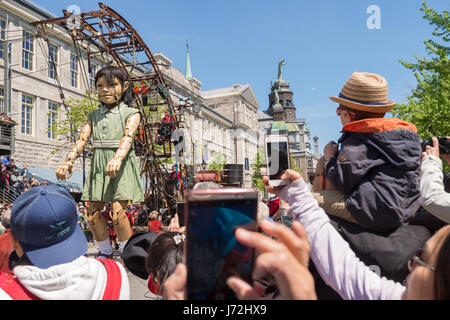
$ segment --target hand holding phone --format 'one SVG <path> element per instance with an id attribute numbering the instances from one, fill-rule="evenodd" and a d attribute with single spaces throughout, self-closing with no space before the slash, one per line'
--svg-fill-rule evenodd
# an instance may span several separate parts
<path id="1" fill-rule="evenodd" d="M 261 170 L 263 175 L 263 180 L 262 178 L 263 183 L 266 187 L 267 192 L 274 195 L 278 196 L 280 192 L 284 187 L 285 185 L 279 186 L 274 186 L 270 185 L 270 181 L 269 178 L 265 172 L 265 170 Z M 302 177 L 298 172 L 289 169 L 281 176 L 282 180 L 286 181 L 286 185 L 290 183 L 291 183 L 298 179 L 302 179 Z"/>
<path id="2" fill-rule="evenodd" d="M 237 277 L 230 277 L 227 282 L 231 288 L 235 291 L 239 299 L 252 300 L 258 300 L 263 299 L 260 289 L 256 284 L 259 280 L 267 278 L 267 275 L 273 275 L 276 284 L 279 290 L 279 295 L 276 299 L 286 300 L 290 299 L 299 300 L 310 300 L 317 299 L 314 283 L 314 278 L 308 269 L 310 247 L 306 232 L 298 222 L 294 222 L 291 229 L 277 223 L 272 223 L 265 219 L 261 224 L 261 228 L 266 235 L 260 233 L 250 232 L 243 230 L 239 230 L 236 234 L 238 241 L 248 246 L 256 249 L 260 254 L 255 263 L 253 275 L 255 280 L 254 284 L 250 284 Z"/>
<path id="3" fill-rule="evenodd" d="M 188 193 L 186 199 L 185 212 L 187 231 L 187 239 L 185 249 L 185 259 L 187 266 L 187 275 L 186 296 L 188 300 L 235 300 L 236 296 L 226 283 L 227 278 L 233 275 L 238 276 L 250 282 L 254 256 L 254 250 L 238 243 L 235 237 L 235 231 L 237 227 L 257 231 L 256 219 L 257 215 L 258 195 L 254 189 L 214 189 L 210 190 L 195 190 Z"/>

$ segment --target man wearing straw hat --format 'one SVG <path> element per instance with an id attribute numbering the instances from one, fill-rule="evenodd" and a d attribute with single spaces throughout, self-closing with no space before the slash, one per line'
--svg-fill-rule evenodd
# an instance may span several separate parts
<path id="1" fill-rule="evenodd" d="M 333 214 L 333 210 L 339 212 L 338 216 L 358 224 L 364 229 L 384 233 L 391 232 L 410 221 L 416 214 L 421 204 L 419 188 L 419 172 L 421 149 L 420 140 L 415 125 L 396 118 L 384 118 L 385 114 L 396 104 L 388 99 L 388 82 L 379 74 L 354 72 L 342 89 L 338 97 L 330 97 L 331 100 L 339 104 L 337 112 L 343 126 L 341 138 L 336 142 L 332 141 L 324 147 L 323 175 L 337 190 L 320 191 L 316 198 L 327 213 Z"/>

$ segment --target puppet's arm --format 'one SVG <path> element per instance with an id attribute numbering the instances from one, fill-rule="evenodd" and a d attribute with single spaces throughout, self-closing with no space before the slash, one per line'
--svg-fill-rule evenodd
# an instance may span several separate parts
<path id="1" fill-rule="evenodd" d="M 120 142 L 119 146 L 114 157 L 107 165 L 106 171 L 106 175 L 112 178 L 116 177 L 120 169 L 122 162 L 127 155 L 130 149 L 133 142 L 134 136 L 139 125 L 140 121 L 140 115 L 141 114 L 137 113 L 130 117 L 127 121 L 123 137 Z"/>
<path id="2" fill-rule="evenodd" d="M 92 127 L 89 118 L 84 125 L 81 131 L 79 139 L 76 142 L 72 149 L 67 156 L 65 162 L 58 167 L 56 174 L 58 180 L 66 180 L 66 175 L 68 172 L 67 180 L 72 176 L 73 168 L 73 163 L 76 159 L 83 151 L 87 144 L 92 131 Z"/>

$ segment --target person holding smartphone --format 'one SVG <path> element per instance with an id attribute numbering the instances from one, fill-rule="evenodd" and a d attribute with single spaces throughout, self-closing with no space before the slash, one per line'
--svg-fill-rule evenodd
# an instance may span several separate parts
<path id="1" fill-rule="evenodd" d="M 237 240 L 242 244 L 255 249 L 258 253 L 253 270 L 253 283 L 251 284 L 235 275 L 229 277 L 226 283 L 235 293 L 239 300 L 260 300 L 265 296 L 265 287 L 257 280 L 265 277 L 270 270 L 279 288 L 279 294 L 276 299 L 281 300 L 316 300 L 317 296 L 315 292 L 314 280 L 308 269 L 310 247 L 306 233 L 300 223 L 295 220 L 292 226 L 292 230 L 282 224 L 271 222 L 267 220 L 262 220 L 260 226 L 265 235 L 261 233 L 249 231 L 244 228 L 238 228 L 235 232 Z M 185 289 L 187 281 L 187 266 L 183 263 L 179 263 L 172 274 L 167 278 L 164 284 L 164 300 L 186 300 Z"/>
<path id="2" fill-rule="evenodd" d="M 409 299 L 416 300 L 431 299 L 438 300 L 449 299 L 450 295 L 449 271 L 450 267 L 450 226 L 443 227 L 430 238 L 411 258 L 409 264 L 410 273 L 407 278 L 405 285 L 379 276 L 359 260 L 348 244 L 333 227 L 328 216 L 318 204 L 310 192 L 308 187 L 299 174 L 291 170 L 287 170 L 281 179 L 291 182 L 285 187 L 270 187 L 266 176 L 263 181 L 270 193 L 277 194 L 290 205 L 294 217 L 293 232 L 283 225 L 265 221 L 260 224 L 265 233 L 278 237 L 278 242 L 265 235 L 241 229 L 236 230 L 236 237 L 238 241 L 257 250 L 260 254 L 256 260 L 252 277 L 254 281 L 271 272 L 274 276 L 280 289 L 280 299 L 315 299 L 314 281 L 307 268 L 309 256 L 316 265 L 321 275 L 345 300 L 390 300 Z M 179 264 L 172 275 L 165 282 L 165 299 L 184 299 L 183 293 L 186 282 L 186 266 Z M 255 282 L 252 286 L 237 277 L 230 277 L 227 282 L 239 299 L 261 299 L 262 293 Z"/>
<path id="3" fill-rule="evenodd" d="M 439 148 L 439 143 L 437 137 L 432 137 L 433 146 L 427 146 L 425 151 L 422 155 L 421 171 L 420 190 L 423 201 L 422 205 L 425 209 L 436 217 L 445 222 L 450 224 L 450 194 L 445 191 L 443 180 L 443 163 L 440 156 L 450 165 L 450 155 L 446 154 L 440 155 Z M 450 140 L 450 136 L 446 138 Z"/>
<path id="4" fill-rule="evenodd" d="M 288 170 L 282 179 L 291 180 L 291 184 L 281 190 L 268 186 L 267 191 L 272 193 L 276 193 L 290 205 L 294 219 L 300 222 L 308 235 L 311 247 L 311 258 L 324 281 L 332 287 L 344 299 L 394 300 L 399 299 L 446 299 L 450 298 L 450 285 L 449 280 L 450 261 L 448 257 L 450 250 L 450 226 L 446 226 L 438 230 L 411 258 L 408 264 L 410 272 L 406 279 L 406 285 L 385 278 L 378 275 L 362 262 L 358 258 L 349 245 L 332 225 L 329 218 L 313 199 L 306 184 L 298 173 Z M 263 182 L 268 185 L 266 177 Z"/>

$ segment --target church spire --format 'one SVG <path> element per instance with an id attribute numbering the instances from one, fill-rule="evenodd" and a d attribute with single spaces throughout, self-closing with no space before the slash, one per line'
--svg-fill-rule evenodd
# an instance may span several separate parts
<path id="1" fill-rule="evenodd" d="M 190 65 L 189 48 L 189 44 L 187 40 L 186 44 L 187 52 L 186 59 L 186 63 L 185 76 L 187 79 L 192 78 L 191 65 Z"/>

